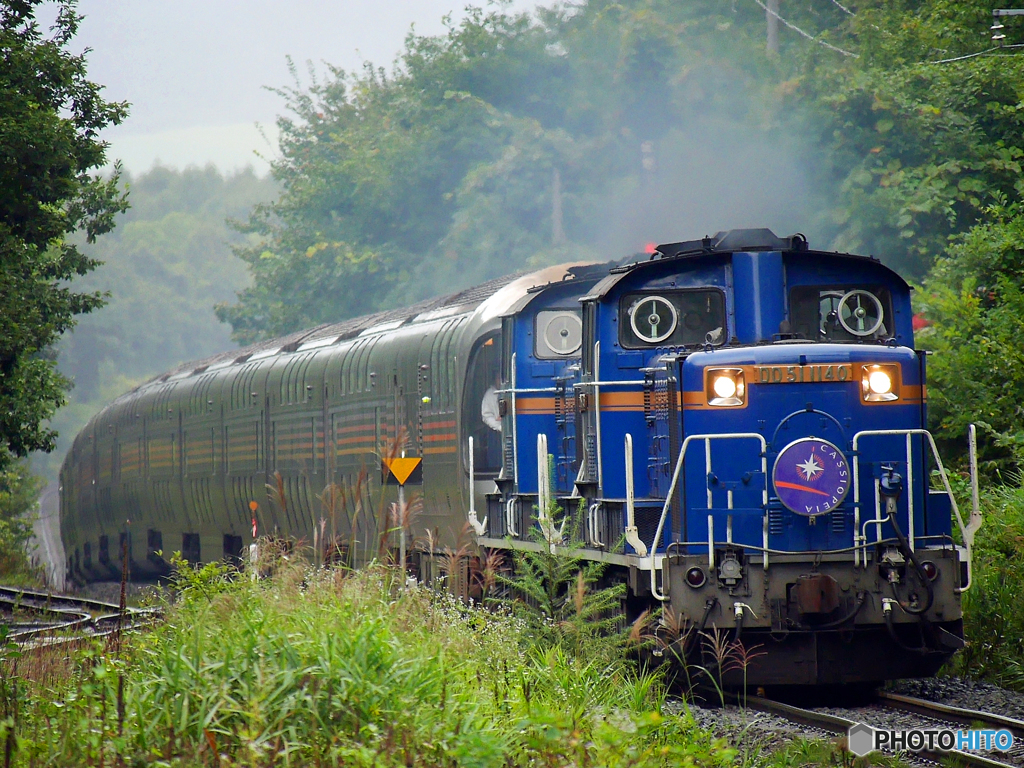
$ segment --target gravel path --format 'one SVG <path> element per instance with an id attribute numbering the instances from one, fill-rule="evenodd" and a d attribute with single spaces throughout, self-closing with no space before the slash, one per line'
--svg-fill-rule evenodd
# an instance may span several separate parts
<path id="1" fill-rule="evenodd" d="M 965 678 L 945 677 L 941 678 L 917 679 L 895 681 L 889 688 L 894 692 L 954 706 L 984 711 L 1024 720 L 1024 694 L 1004 689 L 994 685 Z"/>
<path id="2" fill-rule="evenodd" d="M 790 722 L 784 718 L 752 710 L 729 706 L 723 708 L 676 701 L 669 706 L 676 711 L 689 708 L 699 726 L 723 738 L 746 755 L 768 754 L 783 748 L 797 738 L 836 741 L 841 738 L 829 732 Z M 888 687 L 894 692 L 955 706 L 990 712 L 1024 720 L 1024 695 L 989 684 L 962 678 L 935 678 L 896 681 Z M 814 709 L 878 727 L 910 730 L 916 728 L 945 727 L 923 716 L 871 705 L 851 707 L 814 707 Z M 990 756 L 994 759 L 1024 768 L 1024 743 L 1018 741 L 1009 754 L 993 751 Z M 934 766 L 934 762 L 911 755 L 903 755 L 909 765 Z M 964 726 L 949 724 L 954 730 Z M 753 759 L 754 765 L 764 761 Z"/>

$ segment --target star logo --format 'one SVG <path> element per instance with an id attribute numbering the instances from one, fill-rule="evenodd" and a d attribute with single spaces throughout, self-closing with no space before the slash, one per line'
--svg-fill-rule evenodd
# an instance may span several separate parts
<path id="1" fill-rule="evenodd" d="M 813 452 L 804 463 L 799 463 L 796 465 L 800 470 L 806 480 L 810 481 L 823 471 L 823 467 L 816 462 Z"/>

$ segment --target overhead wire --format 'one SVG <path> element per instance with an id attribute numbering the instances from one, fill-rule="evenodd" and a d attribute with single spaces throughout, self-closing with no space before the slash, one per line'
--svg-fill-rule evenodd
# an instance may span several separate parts
<path id="1" fill-rule="evenodd" d="M 848 57 L 859 58 L 859 54 L 848 51 L 831 44 L 812 35 L 789 21 L 768 7 L 760 0 L 753 1 L 767 13 L 772 16 L 786 26 L 809 40 Z M 1006 49 L 1015 49 L 1024 47 L 1024 44 L 1014 44 L 1012 45 L 995 46 L 985 50 L 952 58 L 923 62 L 923 64 L 940 64 L 951 63 L 987 55 L 1001 55 L 994 52 Z M 853 12 L 837 0 L 830 1 L 850 16 L 855 16 Z"/>
<path id="2" fill-rule="evenodd" d="M 941 64 L 955 62 L 990 54 L 999 55 L 992 52 L 1007 49 L 1014 49 L 1024 47 L 1024 44 L 1011 44 L 1013 45 L 995 46 L 983 51 L 956 57 L 940 60 L 925 62 L 927 64 Z"/>
<path id="3" fill-rule="evenodd" d="M 776 18 L 783 24 L 804 37 L 825 47 L 848 57 L 859 58 L 858 54 L 845 50 L 817 38 L 793 24 L 781 16 L 776 12 L 770 9 L 760 0 L 754 0 L 765 12 Z"/>
<path id="4" fill-rule="evenodd" d="M 851 16 L 855 15 L 854 13 L 843 5 L 837 0 L 832 0 L 833 4 L 840 8 L 844 12 Z"/>

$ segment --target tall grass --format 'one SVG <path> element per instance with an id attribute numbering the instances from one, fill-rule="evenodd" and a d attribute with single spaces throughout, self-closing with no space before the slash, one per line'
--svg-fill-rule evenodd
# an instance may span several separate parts
<path id="1" fill-rule="evenodd" d="M 464 605 L 446 592 L 408 586 L 397 568 L 372 567 L 359 572 L 291 566 L 262 581 L 232 577 L 226 569 L 205 569 L 180 581 L 180 598 L 160 627 L 127 643 L 120 661 L 100 648 L 80 656 L 74 669 L 60 681 L 21 682 L 19 718 L 0 723 L 0 745 L 13 733 L 12 765 L 76 765 L 367 766 L 726 765 L 735 753 L 699 730 L 689 716 L 665 714 L 659 678 L 638 673 L 624 660 L 537 640 L 526 621 L 501 608 L 485 610 Z M 123 717 L 115 704 L 119 677 L 124 683 Z"/>
<path id="2" fill-rule="evenodd" d="M 1013 485 L 995 487 L 983 496 L 984 524 L 977 534 L 974 547 L 973 584 L 963 598 L 964 621 L 967 646 L 954 657 L 948 668 L 950 672 L 988 680 L 1024 692 L 1024 605 L 1021 600 L 1021 590 L 1024 583 L 1024 488 L 1019 477 Z"/>

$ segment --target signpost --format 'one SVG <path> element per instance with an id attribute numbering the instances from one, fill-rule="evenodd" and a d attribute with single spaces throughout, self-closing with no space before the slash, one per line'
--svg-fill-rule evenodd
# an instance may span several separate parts
<path id="1" fill-rule="evenodd" d="M 401 487 L 407 484 L 422 484 L 422 457 L 408 457 L 383 458 L 382 463 L 383 482 L 388 485 L 397 485 Z"/>
<path id="2" fill-rule="evenodd" d="M 403 457 L 382 458 L 382 482 L 387 485 L 398 485 L 398 522 L 400 530 L 400 562 L 404 573 L 406 556 L 405 505 L 404 488 L 406 484 L 422 484 L 422 457 Z"/>

